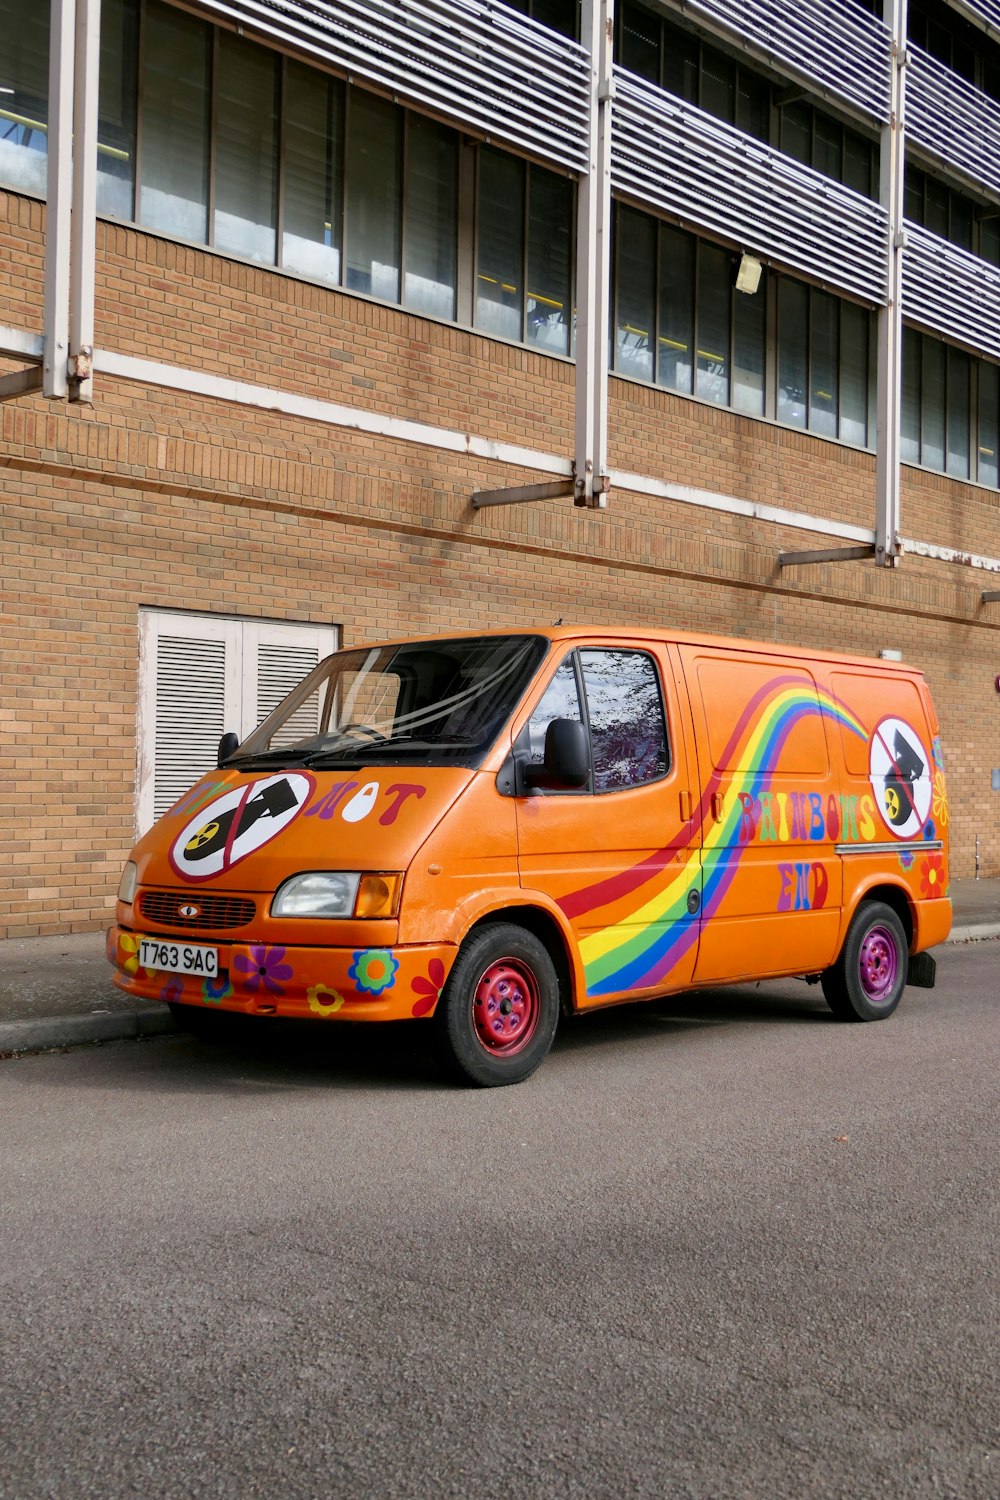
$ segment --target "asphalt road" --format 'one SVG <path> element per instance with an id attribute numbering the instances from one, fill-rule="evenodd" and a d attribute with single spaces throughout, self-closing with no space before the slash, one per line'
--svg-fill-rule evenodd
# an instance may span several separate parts
<path id="1" fill-rule="evenodd" d="M 943 951 L 936 992 L 910 990 L 894 1019 L 861 1027 L 834 1022 L 814 989 L 790 982 L 608 1012 L 565 1026 L 544 1068 L 522 1087 L 475 1093 L 440 1083 L 414 1029 L 270 1028 L 219 1047 L 179 1036 L 0 1061 L 0 1496 L 12 1500 L 142 1497 L 529 1496 L 989 1498 L 999 1495 L 997 1176 L 1000 943 Z"/>

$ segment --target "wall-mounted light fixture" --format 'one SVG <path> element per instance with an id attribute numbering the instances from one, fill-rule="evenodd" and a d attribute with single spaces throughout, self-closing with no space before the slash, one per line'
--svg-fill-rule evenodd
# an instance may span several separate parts
<path id="1" fill-rule="evenodd" d="M 748 294 L 755 294 L 759 287 L 763 269 L 761 261 L 748 253 L 743 253 L 738 263 L 735 276 L 734 284 L 737 291 Z"/>
<path id="2" fill-rule="evenodd" d="M 894 648 L 882 648 L 879 653 L 880 659 L 893 662 L 902 662 L 903 658 L 903 654 L 901 650 Z"/>

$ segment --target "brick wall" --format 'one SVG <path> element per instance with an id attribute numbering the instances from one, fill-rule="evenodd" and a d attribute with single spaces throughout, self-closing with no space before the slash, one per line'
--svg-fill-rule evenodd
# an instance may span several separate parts
<path id="1" fill-rule="evenodd" d="M 569 500 L 472 512 L 471 490 L 539 479 L 537 472 L 99 375 L 93 409 L 25 397 L 0 407 L 0 768 L 7 791 L 0 817 L 10 876 L 0 891 L 0 937 L 93 928 L 106 920 L 134 828 L 138 617 L 143 605 L 341 624 L 346 642 L 401 632 L 554 621 L 670 624 L 873 655 L 891 645 L 928 673 L 940 713 L 953 803 L 953 871 L 971 874 L 978 831 L 985 873 L 1000 873 L 1000 797 L 987 789 L 1000 744 L 1000 609 L 978 603 L 989 575 L 912 557 L 890 572 L 857 562 L 778 570 L 777 551 L 824 545 L 814 534 L 618 491 L 606 513 L 578 512 Z M 115 226 L 100 226 L 98 346 L 570 456 L 574 373 L 568 364 Z M 614 379 L 611 394 L 612 463 L 630 471 L 864 525 L 873 524 L 873 461 L 870 455 Z M 905 470 L 904 533 L 995 555 L 995 496 L 972 486 Z M 29 200 L 0 195 L 0 322 L 39 331 L 41 209 Z"/>

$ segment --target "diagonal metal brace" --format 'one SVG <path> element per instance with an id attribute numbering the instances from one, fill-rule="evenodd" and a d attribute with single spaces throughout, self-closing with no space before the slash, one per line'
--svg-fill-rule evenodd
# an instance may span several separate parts
<path id="1" fill-rule="evenodd" d="M 42 369 L 40 365 L 32 365 L 0 376 L 0 402 L 10 400 L 28 392 L 42 388 Z"/>
<path id="2" fill-rule="evenodd" d="M 574 495 L 574 481 L 570 479 L 474 492 L 471 500 L 472 508 L 476 510 L 486 507 L 566 497 Z"/>
<path id="3" fill-rule="evenodd" d="M 862 545 L 806 551 L 780 552 L 778 558 L 779 568 L 793 565 L 868 559 L 873 559 L 875 555 L 875 544 Z"/>

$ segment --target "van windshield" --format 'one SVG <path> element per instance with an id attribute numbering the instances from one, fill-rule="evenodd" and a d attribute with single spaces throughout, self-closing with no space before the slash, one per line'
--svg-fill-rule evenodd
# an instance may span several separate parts
<path id="1" fill-rule="evenodd" d="M 531 634 L 413 642 L 341 651 L 325 659 L 264 720 L 225 764 L 239 770 L 270 766 L 332 767 L 387 764 L 478 766 L 514 710 L 549 647 L 546 639 Z"/>

